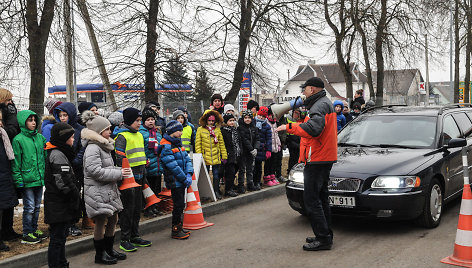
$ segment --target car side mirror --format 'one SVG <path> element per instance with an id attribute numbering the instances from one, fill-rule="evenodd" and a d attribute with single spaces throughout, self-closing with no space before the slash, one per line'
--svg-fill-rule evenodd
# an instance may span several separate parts
<path id="1" fill-rule="evenodd" d="M 467 140 L 464 138 L 454 138 L 450 140 L 449 140 L 448 144 L 444 147 L 449 148 L 454 148 L 463 147 L 467 145 Z"/>

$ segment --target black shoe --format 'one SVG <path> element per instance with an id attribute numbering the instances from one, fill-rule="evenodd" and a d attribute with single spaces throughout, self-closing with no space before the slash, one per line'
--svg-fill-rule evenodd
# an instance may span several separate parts
<path id="1" fill-rule="evenodd" d="M 134 246 L 139 247 L 148 247 L 152 245 L 152 242 L 147 240 L 145 240 L 139 237 L 134 237 L 136 238 L 132 238 L 130 241 Z"/>
<path id="2" fill-rule="evenodd" d="M 332 246 L 332 242 L 323 242 L 316 240 L 312 242 L 307 244 L 304 244 L 303 246 L 303 250 L 308 251 L 313 251 L 326 250 L 330 250 Z"/>
<path id="3" fill-rule="evenodd" d="M 144 217 L 157 217 L 157 216 L 152 209 L 148 208 L 149 209 L 145 209 L 143 216 L 144 214 Z"/>
<path id="4" fill-rule="evenodd" d="M 221 200 L 222 198 L 220 193 L 218 192 L 220 191 L 215 191 L 215 196 L 217 200 Z"/>
<path id="5" fill-rule="evenodd" d="M 225 196 L 234 197 L 238 196 L 238 193 L 237 193 L 232 190 L 229 190 L 225 192 Z"/>
<path id="6" fill-rule="evenodd" d="M 306 239 L 306 243 L 311 243 L 315 241 L 316 239 L 316 237 L 307 237 Z"/>
<path id="7" fill-rule="evenodd" d="M 240 194 L 244 194 L 246 191 L 244 187 L 245 186 L 238 186 L 237 189 L 237 193 Z"/>
<path id="8" fill-rule="evenodd" d="M 100 264 L 105 264 L 109 265 L 118 263 L 117 262 L 117 259 L 109 255 L 108 254 L 105 249 L 105 239 L 97 240 L 94 239 L 93 241 L 96 252 L 95 259 L 95 263 Z"/>
<path id="9" fill-rule="evenodd" d="M 182 228 L 181 225 L 173 225 L 172 228 L 171 236 L 173 239 L 177 239 L 181 240 L 186 239 L 191 235 L 189 233 L 185 233 Z"/>
<path id="10" fill-rule="evenodd" d="M 282 176 L 280 176 L 276 179 L 281 183 L 283 183 L 288 181 L 288 179 Z"/>
<path id="11" fill-rule="evenodd" d="M 155 215 L 158 216 L 162 216 L 163 214 L 162 212 L 158 210 L 157 206 L 153 206 L 152 210 Z"/>
<path id="12" fill-rule="evenodd" d="M 137 251 L 137 248 L 132 244 L 131 244 L 129 240 L 123 240 L 120 242 L 120 246 L 119 248 L 124 251 L 127 252 L 133 252 Z"/>
<path id="13" fill-rule="evenodd" d="M 12 230 L 11 231 L 3 233 L 2 235 L 2 239 L 5 241 L 11 241 L 19 239 L 23 237 L 23 235 L 15 232 L 16 231 Z"/>
<path id="14" fill-rule="evenodd" d="M 82 235 L 82 233 L 78 227 L 74 224 L 69 227 L 69 235 L 74 236 L 78 236 Z"/>
<path id="15" fill-rule="evenodd" d="M 104 236 L 105 249 L 108 254 L 109 255 L 117 259 L 118 260 L 125 260 L 127 256 L 125 254 L 118 252 L 117 251 L 113 249 L 114 240 L 114 236 L 110 237 Z"/>
<path id="16" fill-rule="evenodd" d="M 2 240 L 0 240 L 0 252 L 9 251 L 10 249 L 7 245 L 6 246 Z"/>
<path id="17" fill-rule="evenodd" d="M 255 183 L 254 186 L 254 191 L 258 191 L 261 190 L 261 186 L 257 183 Z"/>

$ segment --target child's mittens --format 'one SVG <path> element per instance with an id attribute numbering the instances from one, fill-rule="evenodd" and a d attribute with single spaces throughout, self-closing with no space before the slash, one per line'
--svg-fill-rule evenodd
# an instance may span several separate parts
<path id="1" fill-rule="evenodd" d="M 269 159 L 271 156 L 271 152 L 270 151 L 266 151 L 266 159 Z"/>
<path id="2" fill-rule="evenodd" d="M 187 188 L 191 186 L 192 182 L 192 174 L 187 174 L 186 177 L 186 181 L 185 179 L 184 183 Z"/>
<path id="3" fill-rule="evenodd" d="M 224 164 L 228 163 L 227 162 L 227 159 L 223 159 L 220 161 Z"/>
<path id="4" fill-rule="evenodd" d="M 251 151 L 250 152 L 253 157 L 256 157 L 257 153 L 257 150 L 256 149 L 254 149 Z"/>

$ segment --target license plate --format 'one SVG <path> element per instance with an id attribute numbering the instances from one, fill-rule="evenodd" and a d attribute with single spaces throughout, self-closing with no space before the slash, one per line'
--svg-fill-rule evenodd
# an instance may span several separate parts
<path id="1" fill-rule="evenodd" d="M 329 196 L 329 203 L 331 206 L 350 207 L 355 207 L 355 199 L 354 197 L 340 196 Z"/>

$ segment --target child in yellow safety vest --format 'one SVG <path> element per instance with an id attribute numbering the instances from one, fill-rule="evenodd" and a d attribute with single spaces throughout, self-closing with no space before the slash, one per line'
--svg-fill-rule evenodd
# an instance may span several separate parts
<path id="1" fill-rule="evenodd" d="M 132 108 L 128 108 L 123 111 L 124 124 L 117 132 L 115 139 L 116 164 L 121 167 L 124 158 L 128 159 L 134 178 L 138 184 L 142 185 L 144 180 L 145 168 L 147 161 L 144 146 L 144 140 L 142 134 L 138 131 L 140 127 L 142 118 L 142 114 L 138 109 Z M 146 247 L 151 246 L 152 242 L 140 238 L 138 230 L 140 217 L 140 213 L 143 207 L 142 203 L 143 199 L 142 190 L 142 186 L 120 190 L 120 195 L 123 205 L 123 209 L 119 216 L 120 220 L 121 236 L 120 249 L 126 252 L 132 252 L 137 250 L 137 247 Z"/>
<path id="2" fill-rule="evenodd" d="M 173 114 L 173 120 L 175 120 L 182 124 L 183 128 L 181 139 L 183 147 L 184 147 L 187 153 L 193 152 L 193 148 L 195 147 L 195 136 L 196 134 L 192 127 L 188 124 L 188 120 L 185 116 L 184 112 L 180 110 L 175 110 Z"/>

